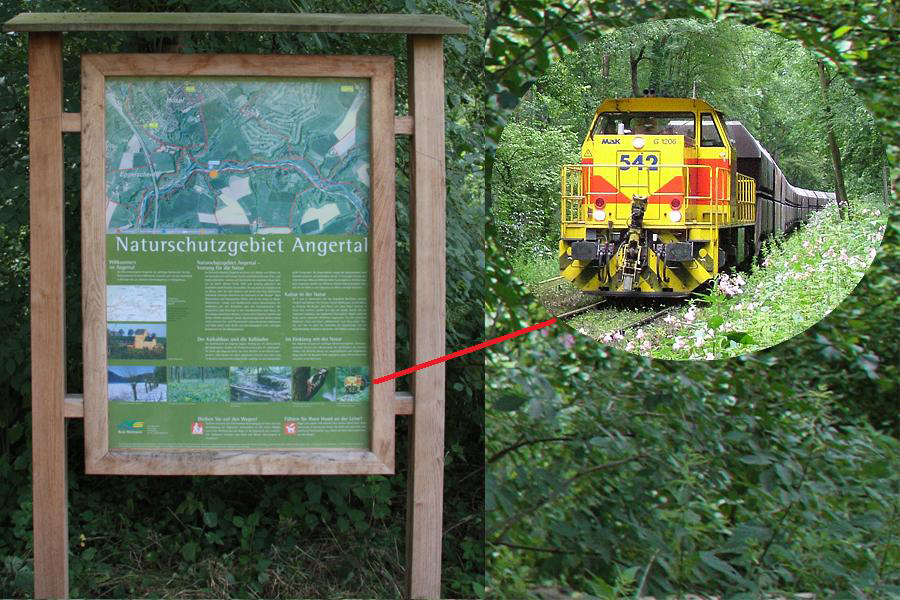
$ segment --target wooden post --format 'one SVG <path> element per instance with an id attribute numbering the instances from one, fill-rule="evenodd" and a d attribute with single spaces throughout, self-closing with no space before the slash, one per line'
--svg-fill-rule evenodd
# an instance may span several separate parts
<path id="1" fill-rule="evenodd" d="M 409 84 L 410 112 L 415 123 L 411 146 L 410 201 L 411 229 L 411 283 L 412 363 L 416 364 L 445 354 L 445 186 L 444 95 L 442 37 L 438 35 L 412 35 L 408 37 L 409 55 Z M 444 403 L 445 369 L 443 363 L 415 372 L 411 387 L 416 407 L 411 418 L 410 455 L 407 511 L 407 592 L 411 598 L 436 598 L 440 597 L 443 493 Z"/>
<path id="2" fill-rule="evenodd" d="M 33 476 L 34 576 L 34 598 L 68 598 L 68 551 L 66 455 L 64 405 L 65 385 L 63 159 L 62 134 L 62 35 L 58 33 L 29 33 L 29 40 L 30 224 L 31 284 L 31 361 Z"/>

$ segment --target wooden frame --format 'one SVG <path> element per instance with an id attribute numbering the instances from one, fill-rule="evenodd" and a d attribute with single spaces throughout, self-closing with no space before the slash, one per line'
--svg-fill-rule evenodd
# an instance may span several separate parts
<path id="1" fill-rule="evenodd" d="M 370 445 L 369 451 L 327 450 L 109 450 L 106 338 L 106 285 L 105 82 L 107 76 L 165 76 L 338 77 L 367 78 L 371 81 L 371 153 L 370 300 L 369 304 L 371 372 L 373 376 L 394 372 L 395 324 L 395 153 L 394 136 L 393 57 L 378 57 L 227 55 L 97 55 L 82 56 L 82 237 L 84 341 L 84 405 L 86 469 L 89 474 L 208 475 L 393 474 L 395 399 L 393 382 L 371 386 Z"/>
<path id="2" fill-rule="evenodd" d="M 68 555 L 69 546 L 65 419 L 84 418 L 84 396 L 66 393 L 65 369 L 64 221 L 62 133 L 79 133 L 92 127 L 80 114 L 62 112 L 62 35 L 63 31 L 263 31 L 405 34 L 408 42 L 410 114 L 393 117 L 391 125 L 394 136 L 411 136 L 410 169 L 411 309 L 411 358 L 414 365 L 444 354 L 444 215 L 445 209 L 443 80 L 442 35 L 467 34 L 469 27 L 441 15 L 251 14 L 165 13 L 22 13 L 3 25 L 3 32 L 28 32 L 31 268 L 33 533 L 35 598 L 67 598 L 69 593 Z M 444 371 L 442 366 L 414 373 L 412 391 L 393 393 L 393 415 L 408 415 L 410 468 L 407 483 L 407 545 L 406 596 L 413 598 L 440 597 L 443 482 Z M 384 325 L 393 337 L 393 315 L 386 312 Z M 393 193 L 394 181 L 384 181 L 384 194 Z"/>

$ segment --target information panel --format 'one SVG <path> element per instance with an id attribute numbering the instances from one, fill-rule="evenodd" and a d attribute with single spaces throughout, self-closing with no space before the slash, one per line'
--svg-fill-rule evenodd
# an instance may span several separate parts
<path id="1" fill-rule="evenodd" d="M 185 74 L 166 76 L 107 76 L 103 78 L 105 346 L 106 450 L 369 450 L 373 447 L 372 282 L 372 78 L 339 76 L 259 77 Z"/>
<path id="2" fill-rule="evenodd" d="M 109 419 L 110 448 L 173 447 L 368 447 L 370 371 L 368 355 L 369 95 L 368 80 L 309 78 L 259 81 L 228 78 L 108 78 L 106 84 L 107 287 Z"/>

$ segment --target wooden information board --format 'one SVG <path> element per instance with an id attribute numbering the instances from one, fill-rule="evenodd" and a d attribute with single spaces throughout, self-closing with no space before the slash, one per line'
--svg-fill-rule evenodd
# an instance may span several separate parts
<path id="1" fill-rule="evenodd" d="M 372 386 L 372 375 L 393 372 L 394 222 L 393 58 L 381 57 L 226 55 L 121 55 L 83 55 L 82 207 L 86 462 L 89 474 L 357 474 L 393 472 L 394 439 L 390 386 Z"/>
<path id="2" fill-rule="evenodd" d="M 211 78 L 273 78 L 302 84 L 306 78 L 368 79 L 370 121 L 368 267 L 368 371 L 374 379 L 394 370 L 394 145 L 383 141 L 393 135 L 410 136 L 410 359 L 414 365 L 445 355 L 445 187 L 443 35 L 466 34 L 469 28 L 442 15 L 143 13 L 23 13 L 4 24 L 3 31 L 28 34 L 33 484 L 35 598 L 68 598 L 68 499 L 65 419 L 85 418 L 88 472 L 151 474 L 202 473 L 386 473 L 394 471 L 393 418 L 410 414 L 409 471 L 407 481 L 406 595 L 413 598 L 439 598 L 441 583 L 444 429 L 444 364 L 438 364 L 410 375 L 410 392 L 395 392 L 392 380 L 369 388 L 368 447 L 345 440 L 321 449 L 285 442 L 259 447 L 225 448 L 224 430 L 215 444 L 158 439 L 157 448 L 137 448 L 134 442 L 113 441 L 110 433 L 138 426 L 130 417 L 109 421 L 110 384 L 126 384 L 121 406 L 142 404 L 137 395 L 161 394 L 157 367 L 165 367 L 167 403 L 170 379 L 184 389 L 221 388 L 228 367 L 228 399 L 235 384 L 237 398 L 248 398 L 268 387 L 281 389 L 290 368 L 290 402 L 315 404 L 321 388 L 312 371 L 330 370 L 302 353 L 322 345 L 283 341 L 278 361 L 212 359 L 208 339 L 234 334 L 197 335 L 204 342 L 177 342 L 176 314 L 191 303 L 170 302 L 169 287 L 176 271 L 202 272 L 196 258 L 158 269 L 142 266 L 141 281 L 124 281 L 132 259 L 136 266 L 157 252 L 140 239 L 168 240 L 188 251 L 187 237 L 245 236 L 235 241 L 269 241 L 279 236 L 321 236 L 339 213 L 320 198 L 299 213 L 300 200 L 286 202 L 290 233 L 264 229 L 286 225 L 258 219 L 267 209 L 245 205 L 243 191 L 256 180 L 245 172 L 229 172 L 223 157 L 201 156 L 201 151 L 223 139 L 174 140 L 158 118 L 130 121 L 144 131 L 128 136 L 126 117 L 107 136 L 109 91 L 121 105 L 115 86 L 133 78 L 178 80 L 181 92 L 167 97 L 163 117 L 193 119 L 194 133 L 204 131 L 199 112 L 189 98 Z M 409 115 L 393 115 L 390 63 L 378 58 L 265 57 L 214 55 L 89 56 L 83 63 L 83 114 L 63 112 L 62 31 L 201 31 L 374 33 L 407 35 Z M 65 374 L 64 206 L 62 136 L 65 132 L 83 135 L 82 167 L 85 395 L 67 393 Z M 195 193 L 217 199 L 210 207 L 197 197 L 190 228 L 244 226 L 241 232 L 138 232 L 128 228 L 158 228 L 171 208 L 162 189 L 129 198 L 130 176 L 120 176 L 111 205 L 107 169 L 135 169 L 138 153 L 128 146 L 147 144 L 151 134 L 164 141 L 146 149 L 154 165 L 172 172 L 164 185 L 193 168 L 201 182 Z M 109 314 L 111 297 L 109 285 L 161 285 L 146 274 L 157 269 L 166 280 L 166 313 L 132 314 Z M 330 375 L 335 396 L 367 386 L 362 373 L 337 376 L 337 367 L 365 369 L 344 356 Z M 308 182 L 324 195 L 345 179 L 322 180 L 319 174 L 307 169 Z M 110 369 L 116 367 L 153 366 L 153 376 L 126 369 L 110 380 Z M 220 328 L 228 311 L 220 297 L 212 311 Z M 345 150 L 337 136 L 321 152 Z M 292 300 L 282 299 L 279 310 L 293 314 Z M 192 364 L 171 364 L 184 351 Z M 122 435 L 148 437 L 149 419 L 142 420 L 145 432 Z M 115 256 L 135 246 L 136 258 Z M 242 119 L 259 118 L 250 104 Z M 178 328 L 201 326 L 182 317 Z M 205 303 L 211 289 L 193 298 Z M 359 264 L 344 271 L 363 273 Z M 281 427 L 292 420 L 281 414 Z M 260 373 L 242 372 L 258 365 Z M 298 399 L 306 383 L 306 400 Z"/>

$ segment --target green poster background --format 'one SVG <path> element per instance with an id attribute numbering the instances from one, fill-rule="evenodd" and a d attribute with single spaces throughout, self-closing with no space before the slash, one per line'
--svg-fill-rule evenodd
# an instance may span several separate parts
<path id="1" fill-rule="evenodd" d="M 178 77 L 111 77 L 106 80 L 107 313 L 110 448 L 369 448 L 369 325 L 370 85 L 365 78 Z"/>

